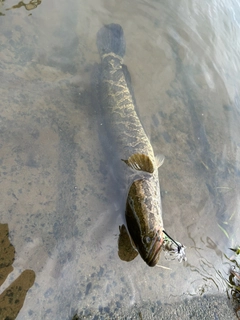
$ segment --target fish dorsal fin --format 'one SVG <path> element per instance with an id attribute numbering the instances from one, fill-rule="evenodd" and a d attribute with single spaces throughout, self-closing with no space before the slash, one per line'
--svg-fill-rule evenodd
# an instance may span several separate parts
<path id="1" fill-rule="evenodd" d="M 131 156 L 126 160 L 122 159 L 127 165 L 133 169 L 141 171 L 145 171 L 151 173 L 153 173 L 155 168 L 153 163 L 149 157 L 149 156 L 142 154 L 137 154 L 139 153 L 135 154 L 134 154 Z"/>

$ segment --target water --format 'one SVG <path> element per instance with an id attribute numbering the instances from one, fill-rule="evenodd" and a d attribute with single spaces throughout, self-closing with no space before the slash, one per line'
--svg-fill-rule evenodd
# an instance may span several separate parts
<path id="1" fill-rule="evenodd" d="M 239 41 L 240 7 L 238 1 L 205 1 L 198 4 L 193 1 L 120 1 L 85 1 L 33 1 L 28 7 L 20 6 L 7 10 L 18 3 L 14 1 L 0 2 L 0 18 L 1 125 L 0 160 L 1 224 L 8 224 L 10 241 L 15 248 L 13 270 L 1 287 L 1 293 L 25 270 L 32 270 L 37 278 L 28 291 L 23 305 L 16 319 L 70 319 L 77 313 L 91 320 L 98 313 L 104 318 L 128 314 L 134 309 L 138 318 L 160 318 L 156 308 L 166 303 L 179 304 L 188 299 L 220 294 L 227 304 L 226 282 L 231 264 L 224 255 L 231 256 L 232 252 L 227 248 L 239 245 L 240 114 Z M 104 23 L 120 23 L 124 30 L 127 48 L 124 61 L 130 72 L 141 119 L 153 145 L 154 151 L 165 155 L 165 161 L 159 172 L 162 195 L 164 225 L 168 233 L 187 247 L 188 263 L 180 264 L 176 261 L 167 261 L 162 254 L 159 264 L 172 269 L 149 268 L 139 257 L 129 263 L 121 262 L 117 252 L 118 227 L 123 223 L 123 215 L 120 209 L 122 201 L 111 187 L 111 176 L 100 142 L 96 113 L 91 108 L 91 92 L 90 75 L 93 64 L 100 61 L 96 46 L 96 33 Z M 218 314 L 219 319 L 226 319 L 226 314 L 222 316 Z"/>

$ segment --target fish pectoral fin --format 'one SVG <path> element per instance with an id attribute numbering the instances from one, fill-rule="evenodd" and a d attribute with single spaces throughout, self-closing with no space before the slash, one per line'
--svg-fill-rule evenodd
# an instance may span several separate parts
<path id="1" fill-rule="evenodd" d="M 127 159 L 128 160 L 120 159 L 123 161 L 130 167 L 135 170 L 143 171 L 151 173 L 155 172 L 154 171 L 154 165 L 149 157 L 149 156 L 142 154 L 134 154 Z"/>
<path id="2" fill-rule="evenodd" d="M 137 250 L 133 247 L 132 242 L 129 235 L 125 225 L 119 226 L 119 228 L 120 233 L 118 240 L 118 254 L 120 259 L 124 261 L 132 261 L 138 254 Z"/>
<path id="3" fill-rule="evenodd" d="M 158 154 L 157 156 L 156 154 L 155 161 L 156 159 L 157 168 L 159 168 L 163 164 L 165 159 L 164 155 L 160 154 Z"/>

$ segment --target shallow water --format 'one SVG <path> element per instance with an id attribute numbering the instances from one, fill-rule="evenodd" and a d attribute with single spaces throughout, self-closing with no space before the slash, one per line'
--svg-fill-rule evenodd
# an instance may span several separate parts
<path id="1" fill-rule="evenodd" d="M 228 248 L 239 244 L 240 135 L 239 52 L 240 4 L 236 1 L 205 1 L 198 5 L 193 1 L 123 1 L 36 1 L 36 8 L 29 10 L 13 1 L 0 2 L 0 26 L 1 124 L 0 159 L 1 224 L 8 224 L 10 242 L 15 248 L 14 268 L 0 288 L 2 293 L 25 270 L 31 270 L 36 274 L 35 282 L 29 290 L 17 319 L 70 319 L 77 313 L 91 319 L 98 313 L 113 318 L 112 313 L 128 314 L 133 306 L 139 308 L 150 301 L 158 305 L 177 302 L 209 294 L 223 294 L 227 298 L 224 278 L 228 278 L 230 263 L 223 255 L 232 256 Z M 162 254 L 159 263 L 172 269 L 150 268 L 138 257 L 129 264 L 118 259 L 117 243 L 119 228 L 125 218 L 121 209 L 125 199 L 120 199 L 112 187 L 111 175 L 100 142 L 97 112 L 91 109 L 91 92 L 90 75 L 93 65 L 100 60 L 95 43 L 97 31 L 106 23 L 120 23 L 125 33 L 127 49 L 124 61 L 130 71 L 140 116 L 155 152 L 165 154 L 165 162 L 159 170 L 162 197 L 164 225 L 168 233 L 187 247 L 188 262 L 167 261 Z"/>

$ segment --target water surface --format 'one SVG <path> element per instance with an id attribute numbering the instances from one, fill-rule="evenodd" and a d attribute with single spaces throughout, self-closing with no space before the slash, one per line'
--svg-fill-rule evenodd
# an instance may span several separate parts
<path id="1" fill-rule="evenodd" d="M 223 294 L 227 301 L 225 278 L 228 278 L 230 264 L 223 254 L 232 255 L 228 248 L 239 244 L 240 131 L 239 62 L 239 39 L 240 7 L 237 1 L 204 1 L 197 5 L 194 1 L 108 1 L 58 1 L 42 1 L 30 10 L 13 1 L 1 2 L 0 28 L 1 120 L 0 162 L 1 224 L 8 224 L 11 242 L 16 250 L 13 270 L 1 287 L 1 293 L 26 269 L 33 270 L 37 276 L 33 285 L 29 290 L 17 319 L 71 319 L 76 312 L 91 319 L 97 314 L 110 314 L 128 314 L 133 307 L 140 311 L 144 304 L 179 303 L 185 299 L 203 297 L 209 294 Z M 172 269 L 150 268 L 138 257 L 128 264 L 118 258 L 117 247 L 118 229 L 125 217 L 121 209 L 125 199 L 120 199 L 112 187 L 111 175 L 100 141 L 97 111 L 91 109 L 91 89 L 90 76 L 92 67 L 99 59 L 96 44 L 96 33 L 105 23 L 120 23 L 125 33 L 127 49 L 124 61 L 130 71 L 140 116 L 155 152 L 165 154 L 165 161 L 159 172 L 162 195 L 164 225 L 168 233 L 187 247 L 188 262 L 167 261 L 162 254 L 159 264 Z M 158 317 L 152 308 L 152 317 Z"/>

